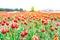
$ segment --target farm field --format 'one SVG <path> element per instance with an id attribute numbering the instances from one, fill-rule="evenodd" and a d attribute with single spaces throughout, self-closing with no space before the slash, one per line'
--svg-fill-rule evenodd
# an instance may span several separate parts
<path id="1" fill-rule="evenodd" d="M 0 40 L 60 40 L 60 13 L 50 13 L 36 12 L 20 12 L 12 13 L 4 12 L 0 12 Z"/>

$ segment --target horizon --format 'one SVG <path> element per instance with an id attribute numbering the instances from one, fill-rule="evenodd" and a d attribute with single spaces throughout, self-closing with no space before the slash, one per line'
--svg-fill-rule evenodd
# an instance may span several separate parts
<path id="1" fill-rule="evenodd" d="M 25 10 L 30 10 L 33 5 L 35 9 L 36 10 L 50 10 L 48 9 L 55 10 L 60 10 L 60 6 L 59 3 L 60 5 L 60 0 L 0 0 L 0 8 L 8 8 L 12 9 L 19 8 L 17 9 L 22 8 Z"/>

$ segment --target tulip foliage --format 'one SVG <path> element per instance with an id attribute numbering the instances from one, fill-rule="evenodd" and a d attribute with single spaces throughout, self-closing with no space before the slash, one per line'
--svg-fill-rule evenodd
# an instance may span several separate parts
<path id="1" fill-rule="evenodd" d="M 58 17 L 54 17 L 53 15 L 53 17 L 49 16 L 41 16 L 43 17 L 38 19 L 34 16 L 28 16 L 30 17 L 20 16 L 17 17 L 13 16 L 15 17 L 10 17 L 2 18 L 1 16 L 0 21 L 0 40 L 60 40 L 60 20 L 59 22 L 60 18 L 59 20 Z"/>

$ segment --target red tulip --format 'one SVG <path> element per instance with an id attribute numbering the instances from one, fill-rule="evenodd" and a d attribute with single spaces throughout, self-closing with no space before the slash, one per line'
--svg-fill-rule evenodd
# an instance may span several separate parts
<path id="1" fill-rule="evenodd" d="M 13 24 L 12 23 L 11 28 L 15 28 L 15 24 Z"/>
<path id="2" fill-rule="evenodd" d="M 25 35 L 23 31 L 20 35 L 22 36 L 20 37 L 24 37 Z"/>
<path id="3" fill-rule="evenodd" d="M 15 24 L 15 28 L 18 28 L 18 24 Z"/>
<path id="4" fill-rule="evenodd" d="M 51 21 L 54 21 L 52 20 L 56 21 L 58 19 L 54 17 L 55 18 L 51 18 Z"/>
<path id="5" fill-rule="evenodd" d="M 5 23 L 3 22 L 1 22 L 1 24 L 3 27 Z"/>
<path id="6" fill-rule="evenodd" d="M 45 32 L 44 28 L 43 27 L 42 32 Z"/>
<path id="7" fill-rule="evenodd" d="M 42 24 L 47 25 L 49 23 L 46 21 Z"/>
<path id="8" fill-rule="evenodd" d="M 2 34 L 6 34 L 7 31 L 4 27 L 2 30 Z"/>
<path id="9" fill-rule="evenodd" d="M 21 20 L 21 17 L 18 17 L 18 20 Z"/>
<path id="10" fill-rule="evenodd" d="M 4 23 L 6 23 L 6 20 L 3 20 Z"/>
<path id="11" fill-rule="evenodd" d="M 11 27 L 14 28 L 18 28 L 18 24 L 12 24 Z"/>
<path id="12" fill-rule="evenodd" d="M 7 27 L 9 24 L 7 21 L 6 23 Z"/>
<path id="13" fill-rule="evenodd" d="M 27 22 L 24 21 L 23 24 L 27 25 Z"/>
<path id="14" fill-rule="evenodd" d="M 56 20 L 58 19 L 54 17 L 55 22 Z"/>
<path id="15" fill-rule="evenodd" d="M 57 23 L 56 26 L 60 26 L 60 23 Z"/>
<path id="16" fill-rule="evenodd" d="M 42 23 L 46 22 L 44 21 L 46 20 L 42 20 Z"/>
<path id="17" fill-rule="evenodd" d="M 51 26 L 50 30 L 53 32 L 54 30 Z"/>
<path id="18" fill-rule="evenodd" d="M 10 19 L 9 15 L 7 18 Z"/>
<path id="19" fill-rule="evenodd" d="M 21 17 L 25 19 L 25 16 L 23 16 Z"/>
<path id="20" fill-rule="evenodd" d="M 16 19 L 14 19 L 14 22 L 18 22 L 18 20 Z"/>
<path id="21" fill-rule="evenodd" d="M 28 34 L 28 30 L 25 30 L 24 33 L 26 36 Z"/>
<path id="22" fill-rule="evenodd" d="M 57 26 L 59 26 L 58 22 L 56 25 Z"/>

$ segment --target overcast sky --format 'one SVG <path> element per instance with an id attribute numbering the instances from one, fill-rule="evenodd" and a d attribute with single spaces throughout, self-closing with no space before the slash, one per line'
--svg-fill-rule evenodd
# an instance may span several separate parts
<path id="1" fill-rule="evenodd" d="M 30 10 L 33 5 L 35 8 L 35 10 L 39 10 L 48 9 L 59 10 L 60 8 L 60 0 L 0 0 L 0 7 L 3 8 L 22 8 L 28 10 Z"/>

